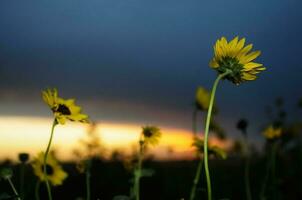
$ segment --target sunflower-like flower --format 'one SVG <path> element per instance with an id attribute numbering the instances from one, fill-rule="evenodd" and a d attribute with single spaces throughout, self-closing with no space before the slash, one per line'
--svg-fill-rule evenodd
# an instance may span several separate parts
<path id="1" fill-rule="evenodd" d="M 208 150 L 209 155 L 212 155 L 218 158 L 222 159 L 226 159 L 227 157 L 227 153 L 221 148 L 217 146 L 213 145 L 209 145 Z M 203 154 L 204 152 L 204 140 L 201 139 L 197 137 L 194 137 L 194 140 L 193 145 L 196 149 L 199 154 Z"/>
<path id="2" fill-rule="evenodd" d="M 271 140 L 276 139 L 281 137 L 282 133 L 282 129 L 280 128 L 274 128 L 272 125 L 268 127 L 264 130 L 263 134 L 264 136 L 267 140 Z"/>
<path id="3" fill-rule="evenodd" d="M 146 126 L 141 129 L 143 129 L 142 132 L 142 141 L 146 144 L 150 144 L 154 146 L 158 144 L 159 142 L 159 140 L 162 134 L 161 133 L 160 129 L 158 127 L 152 126 Z"/>
<path id="4" fill-rule="evenodd" d="M 251 62 L 258 57 L 261 53 L 260 51 L 256 51 L 250 52 L 253 46 L 252 44 L 245 46 L 245 38 L 240 39 L 236 37 L 228 43 L 227 38 L 223 37 L 217 40 L 214 46 L 214 58 L 210 62 L 210 66 L 215 69 L 220 73 L 224 73 L 228 71 L 230 72 L 225 78 L 236 84 L 239 84 L 245 81 L 255 80 L 257 77 L 256 75 L 260 72 L 266 69 L 261 63 Z"/>
<path id="5" fill-rule="evenodd" d="M 200 86 L 199 86 L 196 91 L 196 94 L 195 103 L 198 109 L 205 111 L 208 109 L 210 101 L 210 93 L 204 88 Z"/>
<path id="6" fill-rule="evenodd" d="M 53 155 L 49 154 L 46 161 L 46 168 L 47 178 L 54 186 L 61 185 L 64 179 L 66 179 L 68 175 L 67 174 L 62 168 L 54 157 Z M 31 165 L 32 165 L 34 172 L 34 173 L 41 181 L 45 181 L 46 180 L 43 172 L 44 171 L 44 167 L 43 163 L 44 159 L 44 153 L 42 152 L 38 154 L 38 155 L 33 161 Z"/>
<path id="7" fill-rule="evenodd" d="M 71 121 L 88 122 L 88 116 L 84 114 L 81 113 L 81 107 L 75 105 L 75 100 L 73 99 L 68 99 L 66 100 L 59 97 L 58 94 L 57 89 L 48 89 L 44 91 L 43 90 L 42 95 L 43 99 L 48 106 L 49 106 L 53 113 L 57 122 L 61 124 L 65 124 L 66 120 L 67 119 Z"/>

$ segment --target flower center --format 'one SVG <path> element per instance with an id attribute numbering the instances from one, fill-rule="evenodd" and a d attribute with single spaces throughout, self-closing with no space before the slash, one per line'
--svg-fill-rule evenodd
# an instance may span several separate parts
<path id="1" fill-rule="evenodd" d="M 243 69 L 243 65 L 239 63 L 239 61 L 237 58 L 229 57 L 228 56 L 223 58 L 217 63 L 219 64 L 218 71 L 221 73 L 223 73 L 227 71 L 228 70 L 229 70 L 233 73 L 228 74 L 225 78 L 231 81 L 236 84 L 242 82 L 241 75 L 242 74 L 241 70 Z"/>
<path id="2" fill-rule="evenodd" d="M 46 165 L 46 174 L 49 176 L 53 175 L 54 171 L 52 166 L 47 164 Z M 44 171 L 44 165 L 42 165 L 42 171 Z"/>
<path id="3" fill-rule="evenodd" d="M 62 104 L 59 104 L 59 105 L 56 111 L 59 112 L 64 115 L 70 115 L 71 113 L 69 109 L 66 105 Z"/>
<path id="4" fill-rule="evenodd" d="M 145 137 L 149 138 L 152 137 L 153 133 L 153 132 L 149 130 L 145 130 L 143 133 Z"/>

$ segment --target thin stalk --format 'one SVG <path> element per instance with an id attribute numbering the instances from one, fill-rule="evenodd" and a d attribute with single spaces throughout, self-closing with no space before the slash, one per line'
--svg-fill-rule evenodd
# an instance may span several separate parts
<path id="1" fill-rule="evenodd" d="M 266 199 L 265 196 L 267 185 L 270 175 L 270 173 L 272 169 L 273 157 L 273 149 L 271 146 L 267 160 L 267 165 L 266 172 L 262 186 L 260 193 L 260 198 L 261 200 L 265 200 Z"/>
<path id="2" fill-rule="evenodd" d="M 45 179 L 46 187 L 47 185 L 48 199 L 51 200 L 52 200 L 51 188 L 47 177 L 47 158 L 50 148 L 53 136 L 55 126 L 57 125 L 57 121 L 58 120 L 54 119 L 51 130 L 51 133 L 50 138 L 48 143 L 47 148 L 44 155 L 43 170 L 44 175 Z"/>
<path id="3" fill-rule="evenodd" d="M 267 183 L 269 176 L 270 166 L 271 168 L 270 163 L 271 162 L 267 161 L 266 172 L 263 183 L 261 188 L 260 195 L 260 200 L 265 200 L 265 195 Z M 268 156 L 270 157 L 266 160 L 271 160 L 271 155 Z"/>
<path id="4" fill-rule="evenodd" d="M 205 131 L 204 146 L 204 158 L 205 170 L 207 186 L 208 198 L 208 200 L 212 200 L 212 197 L 211 182 L 209 169 L 208 162 L 208 136 L 211 118 L 212 111 L 214 103 L 215 95 L 218 84 L 220 80 L 230 73 L 230 71 L 226 71 L 225 73 L 219 75 L 216 79 L 213 85 L 213 87 L 211 93 L 210 102 L 207 115 Z"/>
<path id="5" fill-rule="evenodd" d="M 276 200 L 277 193 L 277 189 L 276 174 L 276 158 L 277 148 L 277 144 L 275 141 L 272 147 L 272 164 L 271 162 L 272 168 L 272 183 L 273 191 L 273 195 L 272 195 L 274 200 Z"/>
<path id="6" fill-rule="evenodd" d="M 21 199 L 24 199 L 24 178 L 25 164 L 22 162 L 20 166 L 20 195 Z"/>
<path id="7" fill-rule="evenodd" d="M 250 180 L 249 176 L 250 160 L 249 149 L 247 136 L 245 133 L 245 138 L 244 136 L 246 150 L 245 155 L 245 182 L 246 196 L 247 200 L 252 200 L 252 197 L 250 187 Z"/>
<path id="8" fill-rule="evenodd" d="M 8 181 L 14 193 L 18 200 L 21 200 L 21 198 L 20 198 L 18 193 L 15 187 L 14 186 L 14 185 L 10 178 L 7 178 Z"/>
<path id="9" fill-rule="evenodd" d="M 40 185 L 40 181 L 38 180 L 35 187 L 35 198 L 36 200 L 40 200 L 39 193 Z"/>
<path id="10" fill-rule="evenodd" d="M 140 142 L 140 147 L 139 152 L 138 163 L 137 170 L 135 172 L 134 189 L 135 199 L 138 200 L 140 199 L 140 185 L 141 171 L 142 167 L 143 151 L 143 147 L 144 143 L 141 139 Z"/>
<path id="11" fill-rule="evenodd" d="M 203 158 L 202 156 L 199 160 L 197 169 L 195 177 L 193 183 L 192 190 L 191 188 L 190 200 L 194 200 L 195 199 L 196 191 L 197 186 L 200 178 L 201 170 L 202 172 L 203 162 Z"/>
<path id="12" fill-rule="evenodd" d="M 87 192 L 86 196 L 86 200 L 90 200 L 91 198 L 91 188 L 90 184 L 91 172 L 90 173 L 91 165 L 91 160 L 87 160 L 89 161 L 86 161 L 86 166 L 87 164 L 86 168 L 87 166 L 86 173 L 86 192 Z"/>

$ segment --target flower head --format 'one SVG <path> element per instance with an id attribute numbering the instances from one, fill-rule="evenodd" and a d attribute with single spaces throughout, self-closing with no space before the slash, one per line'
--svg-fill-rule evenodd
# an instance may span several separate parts
<path id="1" fill-rule="evenodd" d="M 231 81 L 236 84 L 239 84 L 245 81 L 249 81 L 257 79 L 257 74 L 265 69 L 261 63 L 251 62 L 258 57 L 261 53 L 260 51 L 256 51 L 250 52 L 253 46 L 252 44 L 245 46 L 245 38 L 240 39 L 236 37 L 228 43 L 227 38 L 223 37 L 217 40 L 214 46 L 214 58 L 210 62 L 210 66 L 215 69 L 220 73 L 224 73 L 227 71 L 231 71 L 225 78 Z"/>
<path id="2" fill-rule="evenodd" d="M 66 179 L 68 175 L 67 174 L 62 168 L 52 154 L 50 154 L 47 156 L 46 165 L 46 170 L 47 178 L 54 186 L 61 185 L 64 179 Z M 44 163 L 43 165 L 44 157 L 44 153 L 42 152 L 38 154 L 38 155 L 34 160 L 32 163 L 32 166 L 34 170 L 34 174 L 42 181 L 44 181 L 46 180 L 43 172 L 44 170 Z"/>
<path id="3" fill-rule="evenodd" d="M 270 126 L 264 130 L 263 134 L 266 139 L 271 140 L 276 139 L 281 137 L 282 133 L 282 129 L 280 128 L 275 128 L 272 126 Z"/>
<path id="4" fill-rule="evenodd" d="M 26 163 L 29 159 L 29 154 L 27 153 L 19 153 L 18 156 L 20 162 L 22 163 Z"/>
<path id="5" fill-rule="evenodd" d="M 237 129 L 241 131 L 242 131 L 242 132 L 245 136 L 247 129 L 248 125 L 248 121 L 245 119 L 240 119 L 237 123 Z"/>
<path id="6" fill-rule="evenodd" d="M 199 86 L 196 91 L 196 97 L 195 102 L 198 109 L 205 111 L 208 109 L 210 101 L 210 93 L 204 88 L 200 86 Z"/>
<path id="7" fill-rule="evenodd" d="M 159 140 L 161 136 L 161 132 L 159 128 L 154 126 L 145 126 L 144 128 L 143 126 L 142 135 L 143 138 L 142 139 L 145 144 L 157 145 L 159 142 Z"/>
<path id="8" fill-rule="evenodd" d="M 42 95 L 43 99 L 48 106 L 49 106 L 53 113 L 57 122 L 61 124 L 65 124 L 66 120 L 67 119 L 71 121 L 88 122 L 88 116 L 84 114 L 81 113 L 81 107 L 75 105 L 75 100 L 73 99 L 68 99 L 66 100 L 59 97 L 58 98 L 58 94 L 57 89 L 48 89 L 44 91 L 43 90 Z"/>

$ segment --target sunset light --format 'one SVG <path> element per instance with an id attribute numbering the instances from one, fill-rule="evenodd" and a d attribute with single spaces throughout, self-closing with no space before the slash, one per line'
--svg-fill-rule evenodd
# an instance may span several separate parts
<path id="1" fill-rule="evenodd" d="M 21 152 L 28 152 L 31 154 L 35 154 L 36 152 L 43 151 L 48 141 L 49 137 L 50 126 L 52 119 L 48 118 L 20 117 L 0 117 L 0 132 L 1 130 L 0 151 L 1 159 L 9 158 L 10 159 L 16 160 L 16 155 Z M 135 148 L 141 131 L 141 125 L 129 124 L 104 123 L 100 122 L 97 125 L 97 131 L 99 134 L 102 145 L 106 148 L 106 156 L 109 156 L 113 150 L 118 150 L 128 155 Z M 184 130 L 168 128 L 161 128 L 163 133 L 163 134 L 158 147 L 151 152 L 158 159 L 189 159 L 194 156 L 192 146 L 192 137 L 191 132 Z M 73 123 L 71 122 L 66 125 L 57 127 L 54 137 L 53 146 L 61 159 L 66 160 L 74 158 L 72 151 L 79 146 L 79 140 L 84 137 L 89 125 L 85 125 L 78 123 Z M 230 145 L 227 142 L 223 143 L 216 139 L 212 139 L 212 142 L 218 145 L 226 147 Z"/>
<path id="2" fill-rule="evenodd" d="M 150 1 L 146 0 L 86 1 L 55 0 L 51 1 L 1 1 L 0 34 L 0 199 L 37 200 L 200 200 L 251 200 L 264 199 L 271 200 L 302 199 L 302 104 L 300 64 L 302 25 L 301 1 L 182 1 Z"/>

